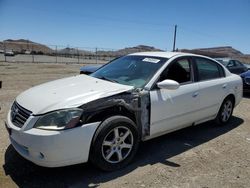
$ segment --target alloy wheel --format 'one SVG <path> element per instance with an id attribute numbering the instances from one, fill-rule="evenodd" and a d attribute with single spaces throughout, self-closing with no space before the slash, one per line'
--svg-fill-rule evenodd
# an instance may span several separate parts
<path id="1" fill-rule="evenodd" d="M 130 153 L 133 147 L 133 142 L 134 140 L 132 132 L 126 127 L 122 126 L 118 126 L 111 130 L 105 137 L 102 144 L 102 155 L 105 160 L 110 163 L 118 163 L 122 161 L 127 158 L 127 157 Z"/>
<path id="2" fill-rule="evenodd" d="M 233 105 L 231 101 L 232 100 L 228 100 L 224 103 L 223 108 L 221 115 L 221 119 L 223 122 L 227 122 L 231 115 L 233 109 Z"/>

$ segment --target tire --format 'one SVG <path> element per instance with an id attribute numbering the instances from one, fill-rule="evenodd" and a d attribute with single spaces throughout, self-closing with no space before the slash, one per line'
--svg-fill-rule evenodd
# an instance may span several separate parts
<path id="1" fill-rule="evenodd" d="M 215 120 L 218 125 L 223 125 L 227 124 L 230 120 L 231 119 L 234 107 L 234 101 L 232 97 L 227 97 L 223 102 L 221 106 L 219 111 Z"/>
<path id="2" fill-rule="evenodd" d="M 137 128 L 135 124 L 132 120 L 127 117 L 123 116 L 113 116 L 108 118 L 101 123 L 96 132 L 93 138 L 92 143 L 90 154 L 90 161 L 96 166 L 101 169 L 105 171 L 114 171 L 122 168 L 129 164 L 135 155 L 137 151 L 139 143 L 139 136 Z"/>

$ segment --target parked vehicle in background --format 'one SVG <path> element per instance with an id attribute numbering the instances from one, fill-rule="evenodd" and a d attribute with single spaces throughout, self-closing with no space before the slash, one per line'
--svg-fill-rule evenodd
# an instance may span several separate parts
<path id="1" fill-rule="evenodd" d="M 96 64 L 94 65 L 86 65 L 82 67 L 80 67 L 80 74 L 83 74 L 88 75 L 94 72 L 98 69 L 104 65 L 97 64 L 99 65 Z"/>
<path id="2" fill-rule="evenodd" d="M 90 161 L 98 167 L 107 171 L 117 170 L 129 164 L 135 155 L 140 141 L 145 141 L 182 128 L 202 123 L 213 119 L 220 125 L 226 125 L 230 120 L 234 107 L 238 105 L 242 98 L 242 81 L 240 76 L 230 73 L 224 66 L 212 59 L 204 56 L 175 52 L 142 52 L 132 54 L 116 59 L 100 68 L 88 76 L 83 74 L 46 83 L 31 88 L 18 95 L 12 105 L 7 117 L 6 127 L 9 133 L 10 141 L 17 152 L 25 158 L 41 166 L 54 167 L 70 165 Z"/>
<path id="3" fill-rule="evenodd" d="M 244 67 L 245 65 L 249 71 L 250 69 L 250 64 L 248 64 L 244 63 Z"/>
<path id="4" fill-rule="evenodd" d="M 247 71 L 248 69 L 248 67 L 244 65 L 244 64 L 237 60 L 225 58 L 216 58 L 216 60 L 223 64 L 230 72 L 236 74 L 240 74 Z"/>
<path id="5" fill-rule="evenodd" d="M 16 54 L 12 51 L 7 51 L 3 54 L 6 56 L 14 56 Z"/>
<path id="6" fill-rule="evenodd" d="M 243 83 L 243 92 L 246 93 L 250 93 L 250 70 L 248 70 L 248 71 L 243 73 L 240 75 L 242 79 Z"/>
<path id="7" fill-rule="evenodd" d="M 31 51 L 27 50 L 25 50 L 24 54 L 29 55 L 31 54 Z"/>

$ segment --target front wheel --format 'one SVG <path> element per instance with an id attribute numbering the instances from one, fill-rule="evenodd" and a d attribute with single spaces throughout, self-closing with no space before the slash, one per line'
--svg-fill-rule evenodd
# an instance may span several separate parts
<path id="1" fill-rule="evenodd" d="M 93 139 L 91 148 L 90 159 L 93 164 L 105 171 L 110 171 L 117 170 L 127 165 L 133 158 L 137 150 L 139 142 L 139 137 L 137 129 L 135 123 L 130 119 L 124 116 L 113 116 L 103 121 L 97 130 Z"/>
<path id="2" fill-rule="evenodd" d="M 233 112 L 234 104 L 233 99 L 231 97 L 227 97 L 223 102 L 221 106 L 217 116 L 216 119 L 216 123 L 220 125 L 224 125 L 228 123 L 231 117 Z"/>

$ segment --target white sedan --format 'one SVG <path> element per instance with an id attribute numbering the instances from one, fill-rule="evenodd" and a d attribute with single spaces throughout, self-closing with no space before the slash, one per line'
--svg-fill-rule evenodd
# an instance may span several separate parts
<path id="1" fill-rule="evenodd" d="M 125 166 L 132 160 L 137 150 L 140 141 L 144 141 L 192 125 L 196 125 L 209 120 L 214 120 L 221 125 L 225 124 L 230 120 L 234 108 L 242 100 L 242 81 L 240 77 L 231 73 L 218 62 L 210 58 L 191 54 L 168 52 L 146 52 L 131 54 L 117 59 L 105 65 L 89 76 L 85 75 L 80 75 L 49 82 L 32 88 L 20 94 L 15 100 L 7 117 L 6 127 L 9 132 L 11 143 L 19 154 L 25 158 L 41 166 L 54 167 L 70 165 L 90 161 L 101 169 L 109 171 L 116 170 Z"/>

